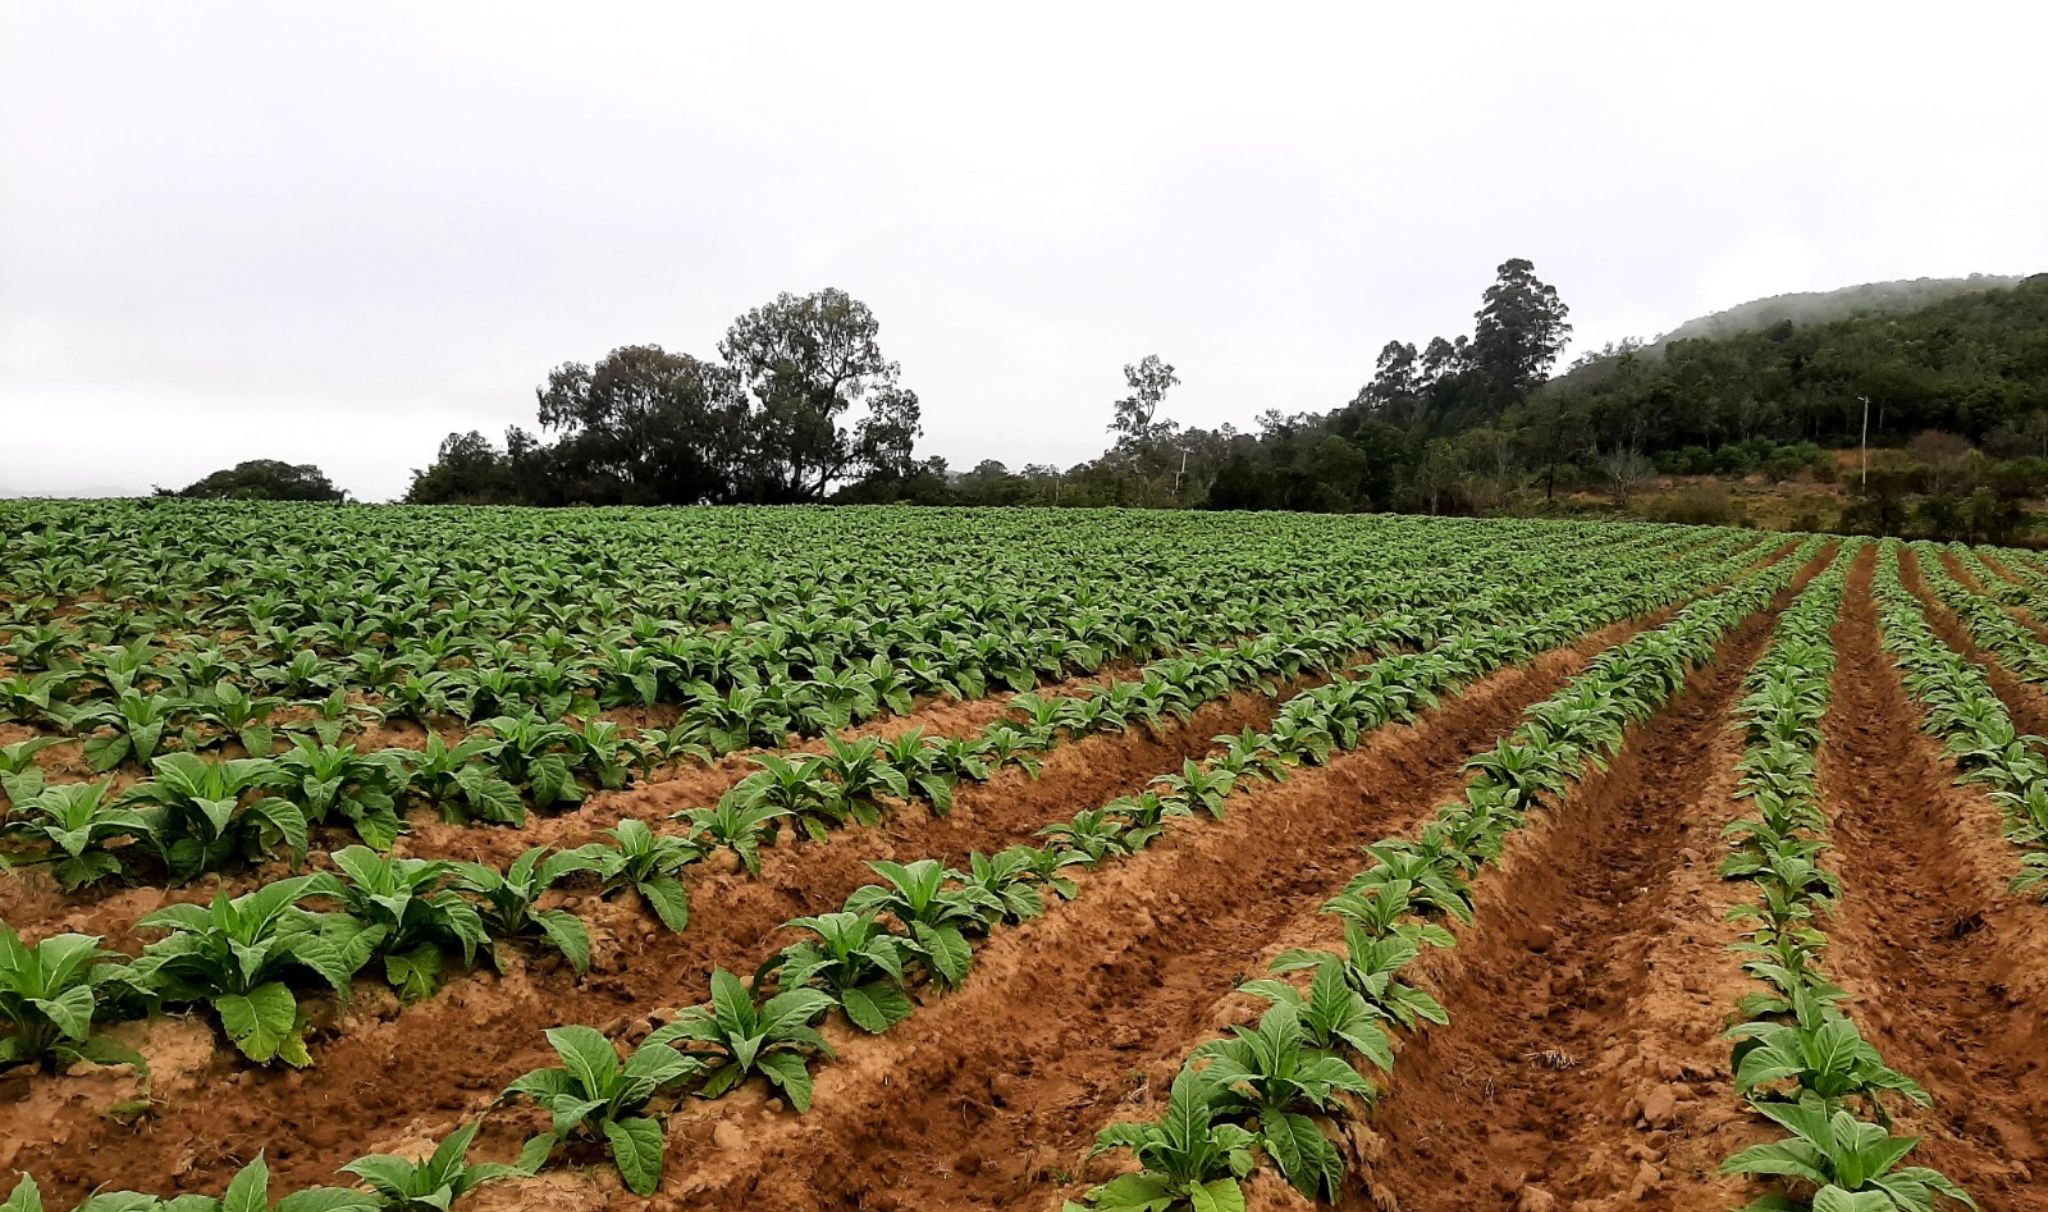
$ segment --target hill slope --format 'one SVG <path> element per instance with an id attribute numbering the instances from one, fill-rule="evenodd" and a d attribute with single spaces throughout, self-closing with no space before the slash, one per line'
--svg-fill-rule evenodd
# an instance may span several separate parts
<path id="1" fill-rule="evenodd" d="M 1652 342 L 1652 348 L 1682 340 L 1723 337 L 1764 329 L 1786 320 L 1799 324 L 1822 323 L 1863 313 L 1894 314 L 1918 310 L 1959 294 L 2014 286 L 2024 279 L 2019 275 L 1972 274 L 1964 278 L 1925 278 L 1869 283 L 1827 291 L 1790 293 L 1758 299 L 1685 322 Z"/>

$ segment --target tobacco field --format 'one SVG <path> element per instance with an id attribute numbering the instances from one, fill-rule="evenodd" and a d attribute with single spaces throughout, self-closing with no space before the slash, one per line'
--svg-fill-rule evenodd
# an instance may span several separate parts
<path id="1" fill-rule="evenodd" d="M 1016 509 L 502 509 L 161 502 L 0 501 L 0 1191 L 6 1212 L 430 1212 L 581 1208 L 1408 1212 L 2048 1210 L 2048 556 L 2022 550 L 1630 523 Z"/>

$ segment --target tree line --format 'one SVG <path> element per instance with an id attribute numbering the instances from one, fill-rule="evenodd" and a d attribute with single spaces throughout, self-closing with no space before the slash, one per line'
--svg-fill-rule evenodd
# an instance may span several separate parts
<path id="1" fill-rule="evenodd" d="M 1485 513 L 1559 505 L 1558 494 L 1595 489 L 1623 502 L 1658 474 L 1832 477 L 1836 461 L 1826 450 L 1859 440 L 1868 399 L 1872 444 L 1899 447 L 1926 433 L 1963 443 L 1975 460 L 1928 493 L 1925 479 L 1886 471 L 1856 505 L 1878 528 L 1913 519 L 1910 496 L 1931 496 L 1929 527 L 2001 515 L 2013 527 L 2013 504 L 2048 483 L 2048 275 L 1952 294 L 1915 309 L 1891 308 L 1654 344 L 1628 340 L 1585 355 L 1553 375 L 1572 330 L 1568 305 L 1527 259 L 1507 260 L 1481 294 L 1469 332 L 1387 342 L 1355 397 L 1327 411 L 1263 412 L 1249 428 L 1183 426 L 1169 414 L 1180 372 L 1156 353 L 1123 367 L 1127 393 L 1108 405 L 1108 445 L 1098 457 L 1067 468 L 983 461 L 963 470 L 914 452 L 921 431 L 919 400 L 881 349 L 873 311 L 840 289 L 780 297 L 737 318 L 710 359 L 648 345 L 617 348 L 597 362 L 558 365 L 536 391 L 538 432 L 515 426 L 497 443 L 475 431 L 448 435 L 431 465 L 414 472 L 406 501 L 425 504 L 660 504 L 837 502 Z"/>

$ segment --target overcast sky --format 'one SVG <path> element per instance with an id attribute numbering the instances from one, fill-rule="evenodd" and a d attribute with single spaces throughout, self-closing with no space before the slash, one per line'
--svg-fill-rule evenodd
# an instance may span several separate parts
<path id="1" fill-rule="evenodd" d="M 1164 415 L 1202 426 L 1345 403 L 1385 342 L 1463 332 L 1499 261 L 1527 256 L 1570 305 L 1580 345 L 1657 331 L 1757 296 L 1881 279 L 2048 270 L 2048 22 L 2041 5 L 1705 4 L 1547 5 L 843 4 L 0 3 L 0 494 L 141 492 L 256 456 L 314 462 L 363 500 L 396 497 L 449 430 L 533 424 L 534 388 L 552 365 L 643 342 L 710 356 L 732 317 L 780 292 L 840 286 L 871 305 L 925 412 L 921 454 L 1067 464 L 1098 454 L 1124 363 L 1156 351 L 1181 370 Z"/>

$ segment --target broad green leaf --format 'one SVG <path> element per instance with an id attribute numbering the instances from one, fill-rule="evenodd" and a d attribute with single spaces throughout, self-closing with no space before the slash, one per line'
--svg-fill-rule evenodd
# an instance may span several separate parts
<path id="1" fill-rule="evenodd" d="M 213 998 L 213 1005 L 220 1015 L 224 1031 L 235 1045 L 252 1060 L 265 1063 L 279 1056 L 282 1045 L 296 1035 L 297 1001 L 284 983 L 274 981 L 254 987 L 247 995 L 227 994 Z"/>
<path id="2" fill-rule="evenodd" d="M 653 1195 L 661 1178 L 665 1145 L 662 1127 L 654 1120 L 644 1116 L 604 1122 L 604 1133 L 611 1146 L 613 1158 L 628 1188 L 642 1197 Z"/>

